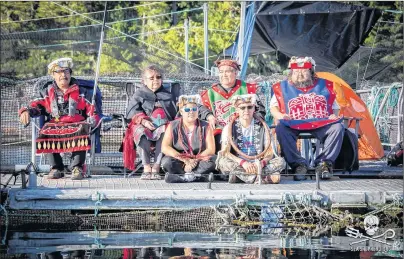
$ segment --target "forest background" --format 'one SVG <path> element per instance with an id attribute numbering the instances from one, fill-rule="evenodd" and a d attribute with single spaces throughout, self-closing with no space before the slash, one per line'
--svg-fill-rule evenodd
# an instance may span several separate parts
<path id="1" fill-rule="evenodd" d="M 1 76 L 22 79 L 38 77 L 46 74 L 46 66 L 51 60 L 66 56 L 73 57 L 75 65 L 75 75 L 94 75 L 96 65 L 101 26 L 93 20 L 102 21 L 105 2 L 32 2 L 2 2 L 0 4 L 1 24 Z M 185 69 L 185 39 L 184 20 L 189 19 L 189 59 L 193 64 L 190 69 L 199 73 L 204 66 L 203 7 L 204 2 L 126 2 L 110 1 L 107 6 L 106 24 L 114 29 L 106 29 L 100 67 L 100 75 L 137 75 L 146 64 L 157 63 L 170 73 L 183 73 Z M 390 23 L 381 23 L 377 31 L 373 29 L 363 45 L 391 49 L 388 55 L 379 56 L 380 62 L 391 63 L 394 73 L 387 75 L 392 80 L 403 80 L 404 53 L 403 48 L 403 18 L 402 11 L 403 5 L 402 1 L 388 2 L 344 2 L 351 4 L 375 7 L 384 10 L 395 10 L 400 12 L 383 12 L 383 20 L 397 22 L 400 26 Z M 213 66 L 215 60 L 223 56 L 222 52 L 234 42 L 239 29 L 240 13 L 240 2 L 208 2 L 209 54 L 209 67 Z M 267 53 L 249 58 L 249 67 L 246 74 L 253 73 L 267 75 L 276 72 L 281 72 L 286 68 L 288 57 L 278 53 Z M 94 19 L 87 19 L 70 11 L 62 5 Z M 124 32 L 128 37 L 117 31 Z"/>

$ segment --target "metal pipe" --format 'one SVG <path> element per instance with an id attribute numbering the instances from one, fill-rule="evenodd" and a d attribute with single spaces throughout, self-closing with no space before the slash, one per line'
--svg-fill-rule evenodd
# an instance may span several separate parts
<path id="1" fill-rule="evenodd" d="M 401 119 L 403 115 L 402 112 L 403 112 L 402 108 L 404 87 L 402 87 L 400 92 L 398 100 L 397 119 L 397 124 L 398 128 L 397 135 L 397 143 L 400 142 L 401 142 L 401 135 L 403 131 L 401 129 Z"/>
<path id="2" fill-rule="evenodd" d="M 356 90 L 355 93 L 358 94 L 365 93 L 369 93 L 373 90 L 369 89 L 365 89 L 361 90 Z M 376 87 L 379 89 L 387 89 L 391 87 L 392 86 L 386 86 L 382 87 Z M 397 88 L 402 88 L 402 86 L 397 86 Z"/>
<path id="3" fill-rule="evenodd" d="M 31 124 L 31 137 L 32 141 L 31 146 L 31 162 L 34 166 L 36 163 L 36 129 L 35 124 L 33 121 Z M 36 188 L 37 186 L 37 176 L 33 166 L 30 167 L 29 177 L 28 188 Z M 37 119 L 33 119 L 31 120 L 35 120 Z"/>
<path id="4" fill-rule="evenodd" d="M 244 58 L 244 53 L 243 49 L 244 45 L 244 33 L 245 27 L 244 29 L 245 21 L 246 7 L 246 3 L 247 2 L 243 1 L 241 3 L 240 25 L 238 43 L 238 60 L 241 66 L 243 66 Z"/>
<path id="5" fill-rule="evenodd" d="M 107 0 L 105 3 L 104 11 L 103 24 L 102 24 L 100 40 L 98 54 L 97 58 L 96 71 L 94 83 L 94 86 L 92 100 L 92 106 L 94 106 L 97 87 L 99 75 L 100 63 L 101 58 L 102 48 L 104 37 L 104 33 L 106 18 L 107 4 Z"/>
<path id="6" fill-rule="evenodd" d="M 184 20 L 184 24 L 185 42 L 185 58 L 186 62 L 185 64 L 186 82 L 185 86 L 187 90 L 189 86 L 189 21 L 188 17 Z"/>
<path id="7" fill-rule="evenodd" d="M 316 190 L 321 190 L 320 185 L 320 172 L 316 172 Z"/>
<path id="8" fill-rule="evenodd" d="M 208 46 L 209 48 L 208 39 L 208 3 L 204 3 L 203 5 L 204 21 L 204 65 L 205 73 L 208 74 L 209 74 L 209 69 L 208 50 Z"/>

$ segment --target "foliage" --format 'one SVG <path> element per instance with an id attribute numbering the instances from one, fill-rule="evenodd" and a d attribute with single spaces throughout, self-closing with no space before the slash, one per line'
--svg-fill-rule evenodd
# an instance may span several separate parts
<path id="1" fill-rule="evenodd" d="M 1 45 L 1 74 L 21 78 L 28 78 L 42 76 L 46 73 L 46 66 L 51 60 L 64 56 L 72 57 L 75 64 L 74 73 L 82 75 L 94 75 L 97 59 L 103 16 L 104 2 L 1 2 L 1 32 L 2 36 Z M 100 69 L 100 74 L 139 73 L 141 68 L 150 63 L 156 63 L 169 72 L 184 72 L 185 62 L 185 46 L 184 19 L 189 18 L 190 22 L 189 39 L 189 59 L 194 60 L 199 66 L 203 66 L 204 47 L 202 2 L 121 2 L 109 1 L 102 50 Z M 211 62 L 234 40 L 235 34 L 220 32 L 215 30 L 235 31 L 238 27 L 239 19 L 239 2 L 209 2 L 208 20 L 209 34 L 209 53 Z M 63 7 L 69 8 L 88 17 L 75 14 Z M 186 10 L 201 8 L 190 12 Z"/>

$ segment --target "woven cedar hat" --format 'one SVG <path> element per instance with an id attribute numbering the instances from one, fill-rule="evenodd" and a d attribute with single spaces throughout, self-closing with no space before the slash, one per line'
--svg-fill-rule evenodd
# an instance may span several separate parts
<path id="1" fill-rule="evenodd" d="M 244 95 L 236 95 L 231 98 L 232 103 L 235 108 L 236 106 L 236 108 L 242 104 L 249 104 L 256 105 L 257 103 L 257 95 L 255 94 L 246 94 Z"/>
<path id="2" fill-rule="evenodd" d="M 219 68 L 224 65 L 232 67 L 237 70 L 240 71 L 240 66 L 237 61 L 233 60 L 228 60 L 224 59 L 226 60 L 221 60 L 215 61 L 216 66 Z"/>
<path id="3" fill-rule="evenodd" d="M 72 69 L 74 65 L 72 59 L 70 58 L 61 58 L 57 59 L 48 64 L 48 73 L 51 74 L 53 73 L 55 67 L 59 66 L 61 68 L 68 68 Z"/>
<path id="4" fill-rule="evenodd" d="M 187 104 L 189 103 L 200 104 L 202 103 L 200 95 L 181 95 L 178 100 L 178 106 L 181 108 Z"/>
<path id="5" fill-rule="evenodd" d="M 314 60 L 310 57 L 296 57 L 294 56 L 290 59 L 288 67 L 290 69 L 314 69 L 316 65 Z"/>

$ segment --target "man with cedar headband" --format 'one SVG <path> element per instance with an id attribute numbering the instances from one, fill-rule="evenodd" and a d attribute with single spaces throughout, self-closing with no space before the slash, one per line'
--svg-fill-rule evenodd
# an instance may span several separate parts
<path id="1" fill-rule="evenodd" d="M 72 73 L 73 63 L 71 58 L 62 58 L 52 61 L 48 66 L 48 72 L 52 77 L 54 81 L 49 82 L 42 87 L 34 94 L 34 98 L 27 107 L 23 107 L 19 111 L 20 122 L 25 125 L 28 125 L 31 117 L 37 117 L 43 115 L 48 117 L 48 121 L 39 132 L 36 142 L 37 153 L 47 153 L 51 167 L 48 177 L 50 179 L 57 179 L 63 177 L 65 170 L 62 158 L 60 153 L 72 152 L 71 162 L 68 168 L 72 173 L 71 179 L 76 180 L 80 180 L 84 178 L 83 166 L 85 162 L 86 155 L 86 151 L 90 149 L 90 138 L 89 140 L 90 127 L 94 127 L 98 123 L 99 119 L 95 112 L 95 108 L 91 105 L 92 93 L 85 88 L 79 86 L 77 80 L 72 77 Z"/>
<path id="2" fill-rule="evenodd" d="M 344 128 L 341 122 L 342 118 L 338 117 L 339 110 L 339 106 L 336 102 L 336 94 L 334 91 L 334 83 L 324 79 L 318 78 L 315 73 L 315 61 L 310 57 L 292 57 L 289 63 L 289 67 L 290 71 L 286 80 L 277 83 L 273 85 L 273 95 L 270 102 L 270 110 L 272 115 L 278 122 L 276 129 L 277 138 L 281 148 L 282 153 L 295 175 L 294 180 L 305 180 L 308 166 L 305 159 L 301 156 L 296 143 L 299 133 L 304 132 L 310 133 L 324 143 L 324 148 L 315 160 L 315 171 L 319 173 L 323 179 L 329 179 L 332 175 L 332 171 L 333 165 L 340 152 L 344 135 Z"/>
<path id="3" fill-rule="evenodd" d="M 235 109 L 232 105 L 231 98 L 236 95 L 255 94 L 257 90 L 257 85 L 247 83 L 237 79 L 237 75 L 240 70 L 240 66 L 235 60 L 222 60 L 215 62 L 219 70 L 219 79 L 220 83 L 215 84 L 209 89 L 201 93 L 202 103 L 205 106 L 209 108 L 209 110 L 205 109 L 200 109 L 200 119 L 207 120 L 214 131 L 215 138 L 216 152 L 220 149 L 220 135 L 224 126 L 228 124 L 230 116 L 235 113 Z M 258 115 L 263 118 L 265 117 L 265 108 L 258 99 L 257 107 Z"/>

